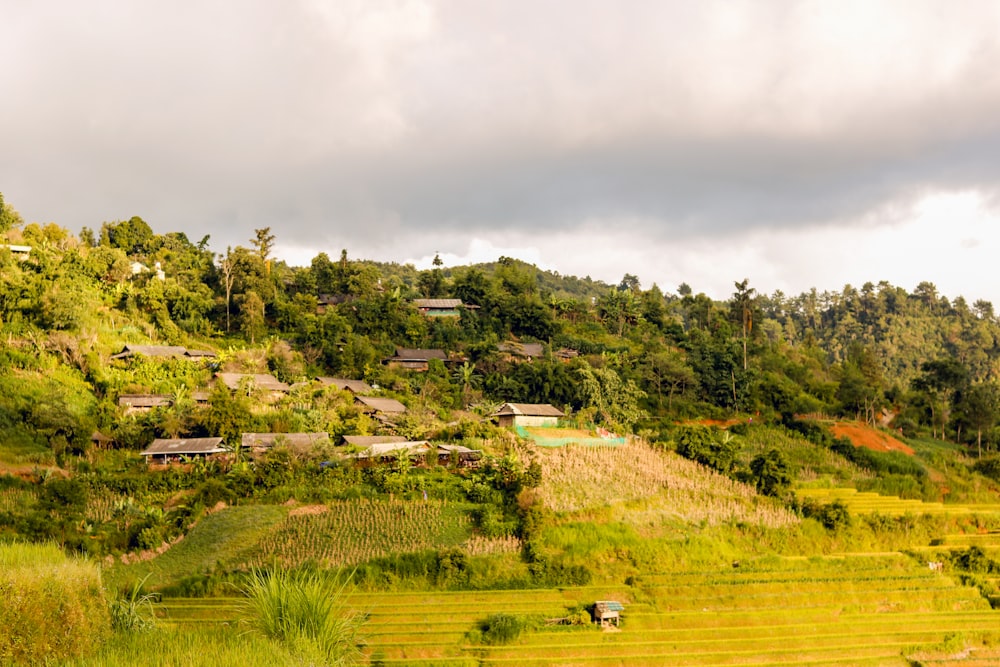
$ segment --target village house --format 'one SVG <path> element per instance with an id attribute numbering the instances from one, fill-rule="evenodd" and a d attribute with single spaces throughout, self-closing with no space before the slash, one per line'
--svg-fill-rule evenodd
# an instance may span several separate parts
<path id="1" fill-rule="evenodd" d="M 507 361 L 530 361 L 533 359 L 542 357 L 544 353 L 544 346 L 540 343 L 523 343 L 515 341 L 501 342 L 497 346 L 498 351 L 502 353 Z"/>
<path id="2" fill-rule="evenodd" d="M 567 348 L 560 348 L 553 353 L 554 358 L 565 363 L 571 361 L 579 356 L 579 351 Z"/>
<path id="3" fill-rule="evenodd" d="M 287 394 L 290 388 L 287 384 L 277 380 L 274 376 L 267 374 L 235 373 L 228 372 L 215 373 L 215 377 L 231 390 L 235 391 L 239 390 L 246 391 L 248 396 L 256 390 L 264 392 L 265 398 L 272 401 L 278 399 Z"/>
<path id="4" fill-rule="evenodd" d="M 268 451 L 276 447 L 285 447 L 298 453 L 308 453 L 316 447 L 330 442 L 329 434 L 325 432 L 300 432 L 296 433 L 242 433 L 241 446 L 252 457 Z"/>
<path id="5" fill-rule="evenodd" d="M 469 304 L 463 304 L 460 299 L 416 299 L 412 301 L 413 305 L 424 315 L 431 317 L 456 317 L 460 316 L 460 308 L 475 309 L 479 307 Z"/>
<path id="6" fill-rule="evenodd" d="M 29 257 L 32 249 L 31 246 L 23 245 L 0 244 L 0 248 L 4 248 L 10 251 L 14 258 L 20 261 L 26 261 Z"/>
<path id="7" fill-rule="evenodd" d="M 377 463 L 389 463 L 397 460 L 402 456 L 408 457 L 415 462 L 425 460 L 427 455 L 432 449 L 430 444 L 426 441 L 404 441 L 399 442 L 381 443 L 374 444 L 362 451 L 352 455 L 348 458 L 354 458 L 362 465 L 371 465 Z"/>
<path id="8" fill-rule="evenodd" d="M 447 466 L 453 464 L 461 468 L 474 468 L 479 467 L 481 460 L 482 452 L 478 450 L 474 450 L 461 445 L 445 444 L 438 444 L 438 464 Z"/>
<path id="9" fill-rule="evenodd" d="M 217 356 L 214 352 L 202 350 L 194 350 L 179 346 L 151 345 L 126 344 L 120 352 L 110 357 L 112 359 L 122 359 L 137 356 L 142 356 L 156 358 L 181 358 L 194 360 L 208 358 L 213 358 Z"/>
<path id="10" fill-rule="evenodd" d="M 326 386 L 334 386 L 341 391 L 345 390 L 355 394 L 367 394 L 375 390 L 363 380 L 357 380 L 320 376 L 315 379 Z"/>
<path id="11" fill-rule="evenodd" d="M 345 435 L 343 438 L 343 444 L 360 448 L 367 448 L 376 444 L 406 442 L 405 436 L 387 435 Z"/>
<path id="12" fill-rule="evenodd" d="M 438 349 L 410 349 L 397 347 L 394 356 L 383 361 L 391 367 L 396 367 L 419 371 L 428 371 L 430 360 L 435 359 L 445 362 L 449 361 L 448 355 L 442 350 Z"/>
<path id="13" fill-rule="evenodd" d="M 169 439 L 155 439 L 141 454 L 149 464 L 164 464 L 180 462 L 186 459 L 203 458 L 224 453 L 228 450 L 222 446 L 222 437 L 208 437 L 206 438 Z"/>
<path id="14" fill-rule="evenodd" d="M 565 413 L 549 404 L 535 404 L 505 403 L 495 411 L 491 415 L 501 427 L 521 426 L 556 426 L 560 417 L 565 417 Z"/>
<path id="15" fill-rule="evenodd" d="M 157 407 L 167 407 L 173 404 L 173 398 L 171 395 L 157 394 L 121 394 L 118 399 L 118 405 L 125 408 L 125 415 L 146 413 Z"/>
<path id="16" fill-rule="evenodd" d="M 355 403 L 362 406 L 362 411 L 371 415 L 394 415 L 406 413 L 406 406 L 397 400 L 391 398 L 364 396 L 355 396 Z"/>

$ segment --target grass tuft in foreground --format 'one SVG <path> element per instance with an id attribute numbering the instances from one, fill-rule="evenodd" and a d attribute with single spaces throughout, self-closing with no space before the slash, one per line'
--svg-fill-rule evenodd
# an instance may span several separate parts
<path id="1" fill-rule="evenodd" d="M 363 660 L 361 630 L 365 617 L 346 610 L 344 603 L 349 581 L 341 580 L 316 572 L 294 572 L 279 569 L 269 572 L 255 570 L 250 574 L 245 589 L 246 600 L 242 614 L 245 622 L 253 631 L 282 644 L 309 663 L 328 665 L 350 665 L 359 663 Z"/>

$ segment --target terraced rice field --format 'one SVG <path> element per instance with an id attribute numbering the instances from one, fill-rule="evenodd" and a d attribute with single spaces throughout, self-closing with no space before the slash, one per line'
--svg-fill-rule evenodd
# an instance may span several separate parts
<path id="1" fill-rule="evenodd" d="M 1000 514 L 1000 504 L 947 504 L 936 502 L 927 502 L 911 499 L 902 499 L 896 496 L 886 496 L 870 492 L 860 492 L 852 488 L 801 488 L 795 491 L 801 499 L 811 499 L 822 503 L 838 501 L 846 505 L 849 511 L 856 514 L 877 513 L 895 516 L 907 514 L 922 515 L 920 514 L 955 516 L 975 514 Z"/>
<path id="2" fill-rule="evenodd" d="M 999 653 L 991 646 L 1000 640 L 1000 616 L 975 589 L 962 586 L 941 572 L 932 572 L 897 554 L 878 557 L 773 560 L 720 571 L 646 575 L 632 586 L 618 585 L 518 591 L 354 593 L 348 605 L 369 615 L 366 631 L 371 664 L 390 665 L 607 665 L 744 666 L 812 665 L 969 667 L 998 663 Z M 626 603 L 621 631 L 602 631 L 594 627 L 540 626 L 507 646 L 486 646 L 470 643 L 467 634 L 491 613 L 504 612 L 550 620 L 563 616 L 572 608 L 609 598 Z M 237 620 L 238 599 L 206 600 L 166 600 L 156 609 L 165 622 L 181 626 Z"/>

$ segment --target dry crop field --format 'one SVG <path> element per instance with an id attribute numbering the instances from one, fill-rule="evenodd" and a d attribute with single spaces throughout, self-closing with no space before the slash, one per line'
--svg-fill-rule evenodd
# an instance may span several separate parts
<path id="1" fill-rule="evenodd" d="M 596 447 L 571 446 L 555 449 L 538 450 L 538 459 L 543 471 L 543 481 L 538 493 L 543 503 L 552 510 L 566 512 L 654 497 L 661 499 L 675 519 L 696 523 L 704 522 L 710 525 L 736 521 L 771 527 L 787 526 L 799 522 L 795 515 L 772 501 L 758 496 L 753 488 L 707 469 L 676 454 L 655 449 L 641 442 L 631 442 L 618 446 Z"/>

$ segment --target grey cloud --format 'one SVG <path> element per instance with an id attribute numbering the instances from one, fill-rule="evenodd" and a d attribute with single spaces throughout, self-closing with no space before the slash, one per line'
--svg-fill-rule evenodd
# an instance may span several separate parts
<path id="1" fill-rule="evenodd" d="M 139 213 L 159 230 L 211 231 L 214 246 L 246 242 L 255 226 L 280 227 L 280 239 L 291 244 L 332 244 L 416 255 L 468 242 L 461 237 L 503 228 L 520 235 L 562 232 L 622 220 L 644 225 L 651 242 L 757 228 L 849 224 L 887 207 L 906 207 L 923 193 L 964 188 L 997 193 L 1000 91 L 998 11 L 989 3 L 968 2 L 941 17 L 938 3 L 650 2 L 614 9 L 602 2 L 559 3 L 371 2 L 269 2 L 143 3 L 97 0 L 87 3 L 14 3 L 0 28 L 0 55 L 18 67 L 0 69 L 6 100 L 0 107 L 0 191 L 30 219 L 53 220 L 73 229 Z"/>

